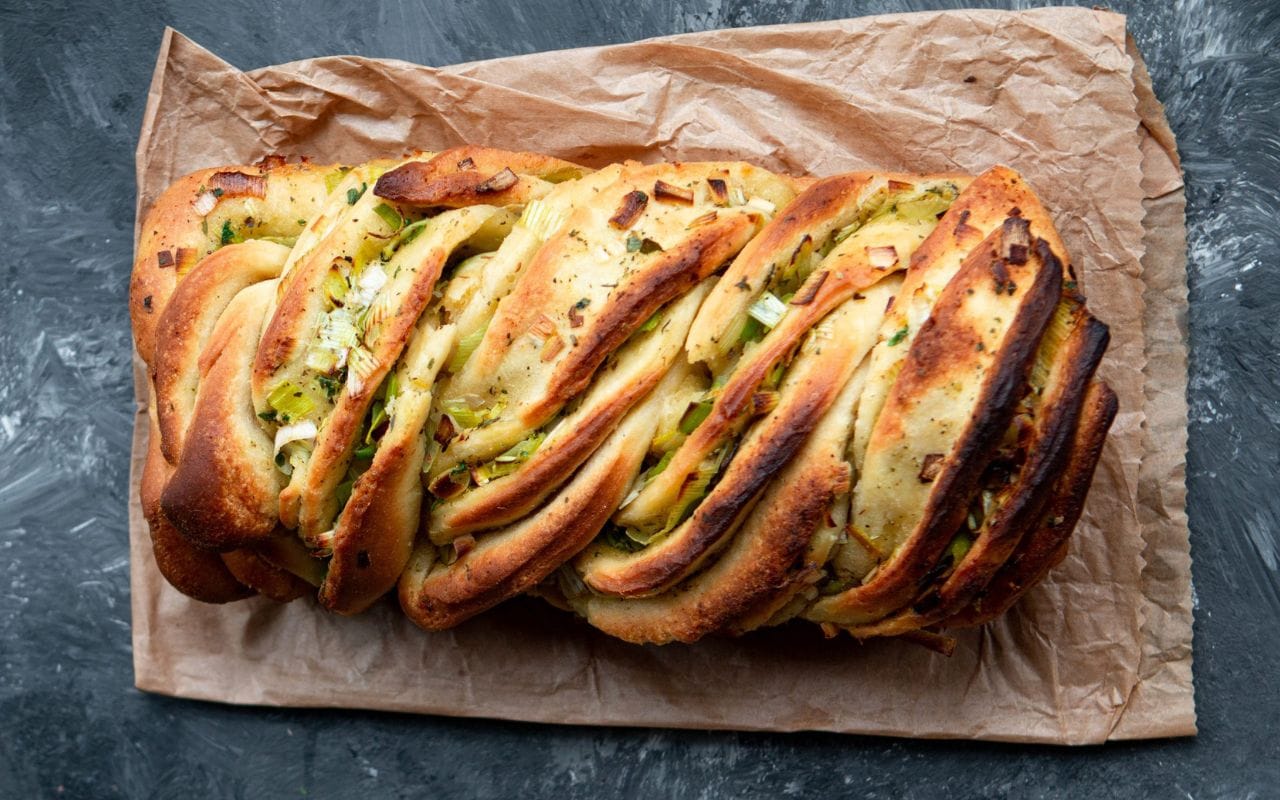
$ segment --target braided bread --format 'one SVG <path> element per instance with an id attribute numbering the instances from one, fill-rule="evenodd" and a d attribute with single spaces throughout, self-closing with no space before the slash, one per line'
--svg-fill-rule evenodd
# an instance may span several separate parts
<path id="1" fill-rule="evenodd" d="M 158 566 L 171 585 L 200 601 L 227 602 L 258 594 L 283 602 L 313 592 L 329 611 L 356 615 L 396 587 L 403 611 L 424 629 L 447 629 L 522 592 L 539 596 L 630 642 L 685 642 L 803 619 L 861 638 L 900 635 L 945 650 L 941 628 L 984 623 L 1006 610 L 1064 556 L 1117 405 L 1114 394 L 1093 375 L 1107 344 L 1107 328 L 1089 314 L 1065 249 L 1038 198 L 1014 171 L 997 166 L 978 176 L 851 173 L 818 180 L 780 175 L 740 162 L 613 164 L 596 171 L 544 155 L 468 147 L 358 165 L 287 164 L 281 159 L 196 173 L 177 181 L 154 205 L 143 226 L 130 292 L 135 345 L 151 376 L 150 438 L 141 496 Z"/>

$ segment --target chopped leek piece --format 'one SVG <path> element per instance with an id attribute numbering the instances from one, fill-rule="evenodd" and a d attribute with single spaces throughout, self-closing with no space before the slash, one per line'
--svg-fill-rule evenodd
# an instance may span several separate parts
<path id="1" fill-rule="evenodd" d="M 307 369 L 318 373 L 329 374 L 335 371 L 340 359 L 339 353 L 325 347 L 311 347 L 307 352 L 304 363 Z"/>
<path id="2" fill-rule="evenodd" d="M 418 237 L 432 221 L 428 218 L 409 224 L 400 231 L 380 252 L 379 258 L 384 262 L 389 261 L 396 251 L 406 246 Z"/>
<path id="3" fill-rule="evenodd" d="M 773 328 L 780 322 L 787 309 L 786 304 L 772 293 L 767 291 L 748 308 L 748 314 L 767 328 Z"/>
<path id="4" fill-rule="evenodd" d="M 397 210 L 385 203 L 381 203 L 374 207 L 374 211 L 388 226 L 394 230 L 399 230 L 404 224 L 404 220 Z"/>
<path id="5" fill-rule="evenodd" d="M 445 368 L 451 373 L 456 374 L 460 372 L 483 339 L 487 328 L 487 324 L 459 340 Z"/>
<path id="6" fill-rule="evenodd" d="M 739 338 L 740 344 L 745 344 L 762 339 L 765 331 L 764 327 L 759 320 L 749 316 L 744 323 Z"/>
<path id="7" fill-rule="evenodd" d="M 335 490 L 335 495 L 338 501 L 338 508 L 344 508 L 352 493 L 354 482 L 353 480 L 348 480 L 339 484 Z"/>
<path id="8" fill-rule="evenodd" d="M 282 426 L 277 430 L 274 441 L 275 452 L 279 453 L 284 446 L 292 442 L 309 440 L 314 439 L 318 431 L 314 422 L 308 420 L 301 422 Z"/>
<path id="9" fill-rule="evenodd" d="M 344 172 L 340 170 L 330 173 L 325 176 L 325 185 L 326 193 L 332 193 L 345 176 Z"/>
<path id="10" fill-rule="evenodd" d="M 520 462 L 501 462 L 494 460 L 472 470 L 472 476 L 476 485 L 482 486 L 494 479 L 507 476 L 516 472 L 520 466 Z"/>
<path id="11" fill-rule="evenodd" d="M 398 376 L 394 371 L 388 376 L 384 393 L 384 399 L 388 402 L 393 399 L 398 395 Z"/>
<path id="12" fill-rule="evenodd" d="M 331 377 L 324 375 L 320 375 L 315 379 L 325 393 L 328 399 L 332 401 L 338 392 L 340 387 L 339 381 Z"/>
<path id="13" fill-rule="evenodd" d="M 958 194 L 958 189 L 952 184 L 946 184 L 926 190 L 914 196 L 908 196 L 893 203 L 887 203 L 885 208 L 892 211 L 899 218 L 908 221 L 935 221 L 951 206 Z"/>
<path id="14" fill-rule="evenodd" d="M 651 450 L 657 452 L 664 452 L 671 451 L 678 447 L 684 440 L 686 435 L 676 430 L 670 430 L 657 435 L 651 445 Z"/>
<path id="15" fill-rule="evenodd" d="M 663 312 L 660 310 L 654 313 L 639 329 L 639 332 L 646 333 L 655 330 L 663 319 Z"/>
<path id="16" fill-rule="evenodd" d="M 470 407 L 466 401 L 461 399 L 455 399 L 444 402 L 444 410 L 459 429 L 471 429 L 479 425 L 483 418 L 483 414 L 479 411 Z"/>
<path id="17" fill-rule="evenodd" d="M 357 459 L 368 459 L 372 458 L 376 450 L 376 444 L 368 444 L 353 451 L 353 456 Z"/>
<path id="18" fill-rule="evenodd" d="M 887 341 L 887 346 L 895 346 L 903 341 L 909 333 L 909 328 L 905 326 L 896 331 Z"/>
<path id="19" fill-rule="evenodd" d="M 337 351 L 341 351 L 359 344 L 360 333 L 356 323 L 355 316 L 345 308 L 331 310 L 325 315 L 321 323 L 318 333 L 318 343 L 321 347 Z"/>
<path id="20" fill-rule="evenodd" d="M 863 223 L 859 220 L 855 220 L 837 231 L 833 238 L 834 245 L 842 242 L 858 230 Z"/>
<path id="21" fill-rule="evenodd" d="M 349 287 L 346 277 L 335 267 L 331 267 L 326 277 L 323 285 L 324 295 L 329 308 L 333 308 L 341 306 L 346 298 Z"/>
<path id="22" fill-rule="evenodd" d="M 648 481 L 665 471 L 672 460 L 675 450 L 665 452 L 661 459 L 646 471 L 643 476 L 643 481 Z"/>
<path id="23" fill-rule="evenodd" d="M 968 535 L 962 532 L 955 537 L 948 547 L 947 554 L 950 558 L 953 565 L 959 563 L 972 547 L 972 541 Z"/>
<path id="24" fill-rule="evenodd" d="M 352 188 L 347 191 L 347 201 L 348 205 L 354 205 L 363 195 L 367 188 L 367 183 L 362 183 L 359 189 Z"/>
<path id="25" fill-rule="evenodd" d="M 388 416 L 386 412 L 386 406 L 382 400 L 374 400 L 372 404 L 369 424 L 364 438 L 365 444 L 371 446 L 377 441 L 384 429 L 384 423 L 388 421 Z"/>
<path id="26" fill-rule="evenodd" d="M 348 369 L 347 384 L 350 390 L 355 393 L 360 393 L 380 367 L 380 362 L 369 350 L 360 346 L 351 348 L 348 354 Z"/>
<path id="27" fill-rule="evenodd" d="M 721 459 L 719 453 L 704 460 L 692 478 L 686 480 L 667 516 L 662 532 L 673 530 L 692 515 L 698 502 L 704 498 L 708 491 L 712 480 L 718 474 Z"/>
<path id="28" fill-rule="evenodd" d="M 267 398 L 268 405 L 277 412 L 280 421 L 286 424 L 304 417 L 314 409 L 314 404 L 310 398 L 301 388 L 289 381 L 284 381 L 273 389 L 269 394 Z"/>
<path id="29" fill-rule="evenodd" d="M 551 237 L 564 223 L 564 216 L 556 212 L 543 202 L 536 199 L 527 204 L 519 222 L 524 227 L 540 239 L 545 240 Z"/>
<path id="30" fill-rule="evenodd" d="M 710 399 L 706 399 L 690 406 L 681 419 L 678 427 L 681 433 L 688 435 L 692 433 L 711 413 L 714 401 Z"/>
<path id="31" fill-rule="evenodd" d="M 231 225 L 230 220 L 225 220 L 222 227 L 220 235 L 220 244 L 224 246 L 227 245 L 242 242 L 243 238 L 235 232 Z"/>
<path id="32" fill-rule="evenodd" d="M 366 306 L 372 303 L 381 289 L 385 286 L 389 279 L 381 264 L 373 261 L 360 271 L 359 277 L 354 281 L 354 290 L 351 294 L 351 302 Z"/>
<path id="33" fill-rule="evenodd" d="M 633 538 L 623 529 L 612 523 L 606 526 L 600 537 L 603 542 L 613 548 L 630 553 L 638 552 L 644 545 Z"/>
<path id="34" fill-rule="evenodd" d="M 769 372 L 766 376 L 764 383 L 764 387 L 776 389 L 780 385 L 785 372 L 786 366 L 782 361 L 778 361 Z"/>
<path id="35" fill-rule="evenodd" d="M 546 433 L 538 432 L 513 446 L 495 458 L 494 461 L 505 463 L 516 463 L 527 461 L 538 449 L 546 438 Z"/>

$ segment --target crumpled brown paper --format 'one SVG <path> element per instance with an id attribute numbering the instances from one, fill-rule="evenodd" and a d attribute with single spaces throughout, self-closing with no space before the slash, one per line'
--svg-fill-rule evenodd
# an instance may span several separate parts
<path id="1" fill-rule="evenodd" d="M 1020 170 L 1055 216 L 1096 314 L 1111 326 L 1112 343 L 1102 370 L 1122 404 L 1068 558 L 1010 614 L 983 629 L 963 632 L 950 660 L 901 642 L 823 641 L 810 625 L 692 646 L 638 647 L 615 641 L 531 600 L 517 600 L 451 631 L 431 634 L 413 628 L 388 601 L 359 619 L 332 617 L 306 601 L 280 606 L 261 599 L 218 607 L 193 602 L 166 586 L 154 565 L 134 486 L 131 509 L 133 635 L 136 684 L 146 691 L 236 703 L 355 707 L 565 723 L 771 730 L 811 729 L 893 735 L 1071 743 L 1194 734 L 1189 561 L 1185 509 L 1185 261 L 1182 182 L 1173 138 L 1121 16 L 1074 7 L 1013 13 L 992 11 L 927 13 L 695 34 L 624 45 L 530 55 L 439 69 L 351 57 L 320 58 L 242 73 L 175 32 L 165 34 L 136 155 L 140 213 L 176 176 L 201 167 L 252 162 L 271 152 L 348 162 L 468 142 L 539 151 L 596 165 L 612 160 L 742 158 L 772 169 L 825 175 L 858 168 L 979 171 L 1000 162 Z M 138 412 L 133 476 L 145 451 L 145 413 Z"/>

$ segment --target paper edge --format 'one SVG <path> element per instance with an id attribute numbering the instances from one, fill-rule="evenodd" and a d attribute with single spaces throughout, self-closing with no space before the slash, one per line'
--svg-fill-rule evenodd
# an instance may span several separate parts
<path id="1" fill-rule="evenodd" d="M 1139 519 L 1144 541 L 1143 597 L 1144 601 L 1144 645 L 1156 645 L 1146 633 L 1146 623 L 1159 605 L 1151 595 L 1148 571 L 1157 568 L 1144 554 L 1152 548 L 1161 550 L 1166 559 L 1175 555 L 1187 578 L 1177 588 L 1176 615 L 1169 614 L 1164 621 L 1164 648 L 1185 649 L 1185 657 L 1150 663 L 1157 655 L 1144 646 L 1140 666 L 1140 679 L 1107 739 L 1124 740 L 1194 736 L 1198 731 L 1195 705 L 1191 559 L 1186 499 L 1188 344 L 1185 320 L 1188 305 L 1184 182 L 1176 141 L 1135 40 L 1127 36 L 1127 48 L 1133 60 L 1136 107 L 1144 132 L 1159 148 L 1177 177 L 1161 183 L 1146 169 L 1144 208 L 1149 210 L 1161 201 L 1174 203 L 1181 223 L 1176 227 L 1180 242 L 1164 273 L 1169 283 L 1163 287 L 1146 282 L 1143 328 L 1148 357 L 1144 371 L 1148 398 L 1153 392 L 1151 387 L 1158 384 L 1166 395 L 1162 403 L 1166 413 L 1157 419 L 1161 427 L 1182 432 L 1177 441 L 1170 443 L 1176 450 L 1172 488 L 1166 475 L 1140 471 L 1140 488 L 1158 480 L 1176 501 L 1170 517 L 1148 521 Z M 1156 343 L 1153 331 L 1178 331 L 1169 341 L 1161 341 L 1167 358 L 1172 354 L 1175 368 L 1153 366 L 1152 348 Z M 1148 436 L 1152 420 L 1150 399 L 1143 448 L 1148 455 L 1154 452 Z"/>

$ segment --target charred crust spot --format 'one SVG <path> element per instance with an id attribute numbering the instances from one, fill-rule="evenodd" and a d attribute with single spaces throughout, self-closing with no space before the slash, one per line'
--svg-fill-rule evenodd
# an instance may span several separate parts
<path id="1" fill-rule="evenodd" d="M 361 550 L 357 552 L 356 561 L 357 567 L 363 569 L 367 568 L 372 564 L 368 552 L 365 550 Z"/>
<path id="2" fill-rule="evenodd" d="M 250 196 L 258 198 L 265 197 L 266 189 L 266 178 L 259 175 L 251 175 L 236 171 L 222 171 L 213 174 L 209 180 L 210 187 L 216 192 L 220 189 L 223 197 L 237 197 Z"/>
<path id="3" fill-rule="evenodd" d="M 790 304 L 794 306 L 805 306 L 811 304 L 825 282 L 829 274 L 826 270 L 818 273 L 802 287 L 801 291 L 796 297 L 792 299 Z"/>
<path id="4" fill-rule="evenodd" d="M 515 185 L 519 180 L 516 174 L 508 167 L 504 167 L 503 169 L 478 185 L 475 190 L 477 194 L 494 194 L 505 190 Z"/>
<path id="5" fill-rule="evenodd" d="M 941 453 L 930 453 L 924 457 L 921 469 L 918 475 L 919 480 L 923 483 L 930 483 L 934 481 L 941 472 L 945 456 Z"/>
<path id="6" fill-rule="evenodd" d="M 474 160 L 469 156 L 458 161 L 456 165 L 459 170 L 472 170 L 476 168 Z"/>
<path id="7" fill-rule="evenodd" d="M 143 298 L 143 305 L 148 313 L 153 313 L 153 299 L 152 295 L 148 295 Z"/>
<path id="8" fill-rule="evenodd" d="M 644 210 L 648 202 L 648 195 L 641 190 L 634 190 L 624 196 L 618 209 L 610 219 L 609 224 L 616 229 L 622 230 L 630 227 Z"/>
<path id="9" fill-rule="evenodd" d="M 694 198 L 694 194 L 692 190 L 679 187 L 659 179 L 655 183 L 653 191 L 655 198 L 660 201 L 670 202 L 688 205 L 692 205 Z"/>
<path id="10" fill-rule="evenodd" d="M 166 249 L 158 252 L 157 255 L 157 263 L 160 268 L 174 267 L 175 263 L 172 251 Z"/>
<path id="11" fill-rule="evenodd" d="M 716 205 L 727 205 L 728 201 L 727 183 L 724 180 L 715 178 L 708 178 L 707 181 L 710 191 Z"/>
<path id="12" fill-rule="evenodd" d="M 967 75 L 962 81 L 969 84 L 975 83 L 977 79 L 974 75 Z"/>

